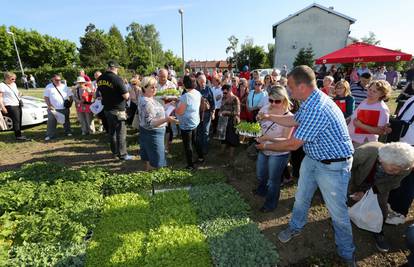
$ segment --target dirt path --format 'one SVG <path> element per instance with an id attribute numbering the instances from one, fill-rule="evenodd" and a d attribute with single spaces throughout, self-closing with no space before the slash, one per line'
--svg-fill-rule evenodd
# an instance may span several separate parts
<path id="1" fill-rule="evenodd" d="M 255 186 L 255 168 L 254 163 L 245 157 L 244 147 L 238 147 L 235 169 L 223 166 L 229 161 L 228 156 L 218 153 L 220 147 L 214 140 L 206 162 L 201 168 L 208 168 L 221 169 L 229 175 L 229 183 L 236 188 L 250 205 L 252 209 L 252 219 L 258 223 L 265 236 L 274 243 L 281 257 L 281 266 L 340 266 L 335 253 L 335 247 L 331 222 L 327 210 L 319 193 L 315 197 L 309 215 L 309 221 L 302 235 L 283 245 L 277 240 L 277 233 L 287 226 L 293 205 L 296 186 L 292 185 L 282 190 L 279 206 L 276 211 L 264 215 L 258 211 L 262 204 L 263 199 L 253 196 L 251 191 Z M 142 170 L 143 166 L 139 159 L 127 162 L 121 162 L 112 156 L 104 134 L 98 134 L 86 137 L 79 134 L 80 130 L 74 127 L 74 137 L 63 137 L 63 132 L 59 130 L 60 138 L 51 142 L 44 142 L 45 124 L 24 131 L 28 137 L 33 138 L 32 142 L 15 143 L 12 133 L 0 133 L 0 171 L 16 169 L 23 164 L 38 161 L 47 161 L 58 162 L 71 167 L 98 165 L 115 172 L 128 172 Z M 412 212 L 410 212 L 409 220 L 404 226 L 385 226 L 385 233 L 393 248 L 392 252 L 385 254 L 377 252 L 371 234 L 354 228 L 354 237 L 357 249 L 357 257 L 359 266 L 400 266 L 406 262 L 405 256 L 406 252 L 402 233 L 413 220 Z M 185 165 L 181 141 L 175 139 L 171 154 L 168 158 L 169 164 L 174 168 L 179 168 Z M 133 131 L 129 131 L 128 142 L 128 149 L 131 154 L 137 155 L 138 147 L 136 143 L 137 138 Z"/>

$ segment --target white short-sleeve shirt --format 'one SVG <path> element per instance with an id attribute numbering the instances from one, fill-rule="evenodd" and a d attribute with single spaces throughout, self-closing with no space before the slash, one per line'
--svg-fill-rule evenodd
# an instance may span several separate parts
<path id="1" fill-rule="evenodd" d="M 68 99 L 69 97 L 73 95 L 72 91 L 64 84 L 60 84 L 56 89 L 53 83 L 51 83 L 46 86 L 44 93 L 44 97 L 48 97 L 52 106 L 56 109 L 64 109 L 64 100 Z M 60 91 L 61 94 L 59 94 Z"/>
<path id="2" fill-rule="evenodd" d="M 3 104 L 6 106 L 19 106 L 19 93 L 16 84 L 14 83 L 7 85 L 3 82 L 1 83 L 0 84 L 0 91 L 3 95 Z"/>

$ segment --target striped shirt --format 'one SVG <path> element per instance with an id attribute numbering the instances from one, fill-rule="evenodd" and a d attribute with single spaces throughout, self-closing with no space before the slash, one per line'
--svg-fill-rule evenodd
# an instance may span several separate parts
<path id="1" fill-rule="evenodd" d="M 293 136 L 304 142 L 303 148 L 306 154 L 312 159 L 321 161 L 322 160 L 345 158 L 352 156 L 354 150 L 344 117 L 340 109 L 331 99 L 318 89 L 315 89 L 312 93 L 302 104 L 298 112 L 296 113 L 294 118 L 299 125 Z"/>
<path id="2" fill-rule="evenodd" d="M 350 88 L 351 90 L 351 94 L 354 98 L 355 102 L 355 108 L 357 108 L 360 103 L 367 98 L 367 91 L 366 89 L 362 87 L 362 86 L 359 81 L 358 83 L 355 83 L 351 84 Z"/>

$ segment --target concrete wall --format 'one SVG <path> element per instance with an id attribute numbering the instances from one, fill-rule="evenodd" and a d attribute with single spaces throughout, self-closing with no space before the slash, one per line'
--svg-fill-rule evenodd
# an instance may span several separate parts
<path id="1" fill-rule="evenodd" d="M 348 36 L 350 27 L 350 22 L 343 18 L 315 7 L 313 7 L 277 26 L 275 41 L 276 48 L 275 59 L 275 67 L 280 68 L 285 64 L 291 69 L 296 56 L 301 48 L 306 48 L 311 45 L 315 55 L 315 59 L 346 46 Z"/>

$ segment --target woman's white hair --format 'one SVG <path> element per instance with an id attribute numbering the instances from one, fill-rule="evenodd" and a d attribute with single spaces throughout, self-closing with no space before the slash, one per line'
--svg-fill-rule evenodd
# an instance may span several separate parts
<path id="1" fill-rule="evenodd" d="M 394 143 L 389 143 L 382 146 L 379 150 L 378 154 L 381 161 L 387 164 L 392 164 L 401 167 L 405 169 L 414 167 L 414 147 L 406 143 L 400 142 L 392 142 Z"/>

